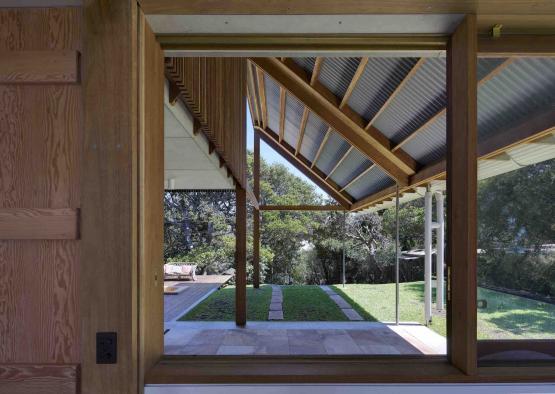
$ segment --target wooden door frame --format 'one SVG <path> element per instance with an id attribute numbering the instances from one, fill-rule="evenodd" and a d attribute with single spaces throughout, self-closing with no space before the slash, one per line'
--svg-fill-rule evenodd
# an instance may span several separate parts
<path id="1" fill-rule="evenodd" d="M 84 5 L 86 26 L 84 62 L 85 135 L 83 187 L 83 214 L 105 218 L 104 222 L 84 220 L 82 230 L 83 264 L 96 265 L 105 272 L 116 271 L 95 281 L 88 277 L 82 280 L 83 310 L 82 393 L 133 393 L 142 390 L 143 383 L 240 382 L 418 382 L 553 381 L 555 369 L 552 365 L 543 367 L 479 369 L 467 368 L 476 364 L 475 351 L 467 351 L 476 341 L 465 334 L 458 346 L 450 346 L 449 362 L 446 357 L 337 357 L 326 358 L 304 357 L 275 357 L 253 358 L 237 356 L 224 359 L 217 357 L 198 358 L 164 357 L 162 348 L 159 355 L 160 361 L 142 377 L 140 355 L 145 345 L 140 338 L 142 321 L 149 314 L 139 302 L 144 264 L 139 257 L 140 246 L 139 223 L 142 213 L 137 196 L 142 180 L 138 167 L 141 156 L 138 121 L 141 115 L 138 101 L 140 84 L 138 69 L 138 20 L 139 10 L 135 1 L 115 2 L 104 0 L 88 0 Z M 94 332 L 105 330 L 118 331 L 120 362 L 113 366 L 97 365 L 94 360 Z M 453 298 L 461 296 L 458 292 L 476 284 L 468 275 L 456 275 L 457 285 L 451 288 Z M 101 259 L 93 260 L 98 253 L 86 254 L 101 245 L 106 246 Z M 116 241 L 105 237 L 113 233 L 114 224 L 122 230 Z M 469 308 L 470 303 L 453 303 L 451 308 Z M 504 52 L 524 48 L 522 44 L 511 48 L 503 47 Z M 116 53 L 123 57 L 123 62 L 114 61 Z M 475 261 L 465 269 L 475 270 Z M 107 109 L 106 102 L 113 103 L 113 107 Z M 99 171 L 108 174 L 99 179 Z M 111 18 L 104 17 L 108 11 Z"/>

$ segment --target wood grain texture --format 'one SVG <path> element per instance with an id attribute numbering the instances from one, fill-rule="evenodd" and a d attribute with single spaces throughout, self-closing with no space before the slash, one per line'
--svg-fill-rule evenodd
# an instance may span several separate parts
<path id="1" fill-rule="evenodd" d="M 163 323 L 164 319 L 163 280 L 163 234 L 164 158 L 164 57 L 159 45 L 142 12 L 139 13 L 139 48 L 140 54 L 139 73 L 139 131 L 140 135 L 139 150 L 139 209 L 140 213 L 139 242 L 139 317 L 140 321 L 139 332 L 140 347 L 139 352 L 139 380 L 142 381 L 145 373 L 160 359 L 164 352 Z"/>
<path id="2" fill-rule="evenodd" d="M 76 83 L 79 79 L 78 52 L 67 50 L 52 50 L 38 51 L 0 51 L 0 83 Z"/>
<path id="3" fill-rule="evenodd" d="M 74 394 L 78 392 L 78 365 L 30 364 L 0 364 L 0 393 L 11 394 L 27 394 L 31 393 L 52 394 Z"/>
<path id="4" fill-rule="evenodd" d="M 146 14 L 243 14 L 250 15 L 263 14 L 406 14 L 476 13 L 497 15 L 501 12 L 508 15 L 555 14 L 555 5 L 550 2 L 539 2 L 531 0 L 520 0 L 508 2 L 504 0 L 459 0 L 455 1 L 435 0 L 396 0 L 392 1 L 374 0 L 349 0 L 339 2 L 335 0 L 306 0 L 301 2 L 294 0 L 270 0 L 262 2 L 254 0 L 140 0 L 141 7 Z"/>
<path id="5" fill-rule="evenodd" d="M 0 240 L 37 239 L 49 240 L 56 239 L 77 239 L 79 236 L 79 211 L 76 209 L 44 209 L 16 208 L 0 208 Z"/>
<path id="6" fill-rule="evenodd" d="M 168 58 L 166 65 L 166 74 L 168 78 L 175 82 L 181 90 L 181 97 L 189 109 L 201 125 L 201 129 L 213 145 L 216 151 L 225 163 L 236 181 L 247 189 L 246 172 L 246 104 L 247 66 L 244 58 L 200 57 L 190 57 L 188 58 Z M 261 107 L 260 121 L 264 122 L 265 116 L 265 107 Z"/>
<path id="7" fill-rule="evenodd" d="M 446 264 L 448 269 L 447 308 L 447 338 L 448 353 L 451 363 L 467 375 L 474 375 L 477 371 L 477 284 L 476 280 L 477 248 L 477 44 L 476 17 L 468 14 L 454 32 L 449 43 L 447 57 L 447 155 L 447 242 Z"/>
<path id="8" fill-rule="evenodd" d="M 240 185 L 236 185 L 236 214 L 235 235 L 236 239 L 235 254 L 235 277 L 236 281 L 235 294 L 235 321 L 238 326 L 244 326 L 247 321 L 247 312 L 246 281 L 247 277 L 246 270 L 247 248 L 247 220 L 246 191 Z"/>
<path id="9" fill-rule="evenodd" d="M 396 357 L 309 357 L 264 357 L 240 356 L 220 358 L 216 363 L 214 357 L 204 356 L 167 358 L 159 362 L 146 378 L 146 384 L 190 384 L 213 383 L 227 384 L 240 383 L 258 384 L 273 383 L 392 383 L 423 383 L 532 382 L 553 382 L 555 367 L 550 365 L 478 368 L 479 374 L 472 376 L 466 375 L 448 363 L 444 357 L 413 357 L 409 359 Z"/>
<path id="10" fill-rule="evenodd" d="M 81 88 L 78 84 L 12 85 L 0 83 L 0 207 L 4 213 L 16 214 L 19 221 L 42 222 L 49 212 L 76 212 L 80 205 L 79 179 L 80 175 L 81 113 Z M 0 363 L 79 363 L 80 332 L 78 287 L 80 266 L 78 242 L 71 240 L 1 240 L 0 245 Z M 75 54 L 81 50 L 81 10 L 77 8 L 23 8 L 0 10 L 0 52 L 28 51 L 65 52 Z M 12 392 L 27 385 L 14 383 L 9 387 Z M 49 217 L 48 221 L 61 219 L 67 215 Z"/>
<path id="11" fill-rule="evenodd" d="M 84 135 L 82 187 L 81 242 L 82 280 L 80 284 L 82 330 L 81 365 L 81 394 L 134 394 L 138 392 L 138 294 L 138 181 L 138 87 L 137 4 L 132 1 L 86 0 L 84 4 L 84 46 L 83 67 Z M 118 363 L 113 365 L 96 365 L 95 334 L 100 331 L 113 331 L 118 333 Z"/>

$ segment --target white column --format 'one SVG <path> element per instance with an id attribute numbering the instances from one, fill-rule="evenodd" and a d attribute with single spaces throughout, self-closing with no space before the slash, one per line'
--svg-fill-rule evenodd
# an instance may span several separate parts
<path id="1" fill-rule="evenodd" d="M 445 246 L 444 237 L 444 197 L 442 191 L 435 193 L 436 203 L 436 221 L 438 225 L 437 229 L 436 264 L 436 270 L 437 274 L 436 279 L 436 306 L 439 311 L 443 310 L 444 306 L 444 244 Z"/>
<path id="2" fill-rule="evenodd" d="M 424 272 L 424 276 L 425 286 L 424 290 L 425 312 L 425 321 L 427 325 L 431 321 L 432 311 L 432 274 L 432 201 L 433 193 L 428 189 L 425 194 L 425 226 L 424 247 L 425 251 Z"/>

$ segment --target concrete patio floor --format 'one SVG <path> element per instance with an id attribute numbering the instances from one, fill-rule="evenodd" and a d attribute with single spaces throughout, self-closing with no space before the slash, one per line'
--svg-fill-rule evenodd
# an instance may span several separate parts
<path id="1" fill-rule="evenodd" d="M 355 355 L 446 355 L 446 343 L 445 338 L 424 326 L 417 323 L 405 323 L 398 325 L 373 322 L 249 322 L 245 328 L 237 328 L 233 322 L 176 322 L 165 323 L 165 329 L 170 329 L 165 335 L 165 354 L 170 355 Z"/>

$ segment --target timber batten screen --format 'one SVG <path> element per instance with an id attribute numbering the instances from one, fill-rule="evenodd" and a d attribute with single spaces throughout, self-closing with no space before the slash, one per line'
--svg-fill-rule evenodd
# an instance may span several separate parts
<path id="1" fill-rule="evenodd" d="M 246 178 L 246 136 L 245 132 L 246 112 L 246 70 L 245 59 L 239 58 L 199 57 L 189 57 L 185 58 L 166 58 L 166 75 L 179 89 L 179 96 L 200 124 L 200 128 L 223 161 L 233 176 L 243 187 L 247 189 Z"/>

